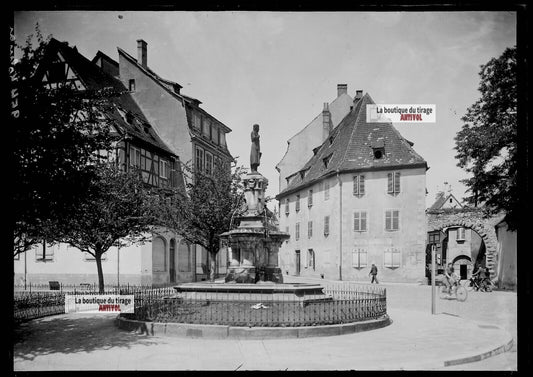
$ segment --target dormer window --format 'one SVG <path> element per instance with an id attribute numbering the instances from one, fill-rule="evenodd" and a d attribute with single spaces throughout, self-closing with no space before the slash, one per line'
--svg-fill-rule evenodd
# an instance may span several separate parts
<path id="1" fill-rule="evenodd" d="M 384 148 L 373 148 L 373 155 L 375 160 L 381 159 L 384 155 Z"/>
<path id="2" fill-rule="evenodd" d="M 328 155 L 327 157 L 323 158 L 323 163 L 325 168 L 327 168 L 329 164 L 330 160 L 332 156 L 332 154 Z"/>
<path id="3" fill-rule="evenodd" d="M 374 159 L 378 160 L 384 157 L 385 153 L 384 147 L 384 143 L 383 139 L 381 139 L 374 141 L 371 145 L 371 147 L 373 151 L 373 155 Z"/>
<path id="4" fill-rule="evenodd" d="M 134 92 L 135 90 L 135 81 L 134 79 L 130 79 L 129 82 L 129 90 L 130 92 Z"/>
<path id="5" fill-rule="evenodd" d="M 126 120 L 129 124 L 133 124 L 133 122 L 134 118 L 132 113 L 128 112 L 126 114 Z"/>

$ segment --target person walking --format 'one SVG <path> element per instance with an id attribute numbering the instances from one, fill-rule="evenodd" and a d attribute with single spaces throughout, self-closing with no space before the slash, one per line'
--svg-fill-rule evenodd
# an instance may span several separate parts
<path id="1" fill-rule="evenodd" d="M 378 270 L 375 264 L 373 262 L 371 268 L 371 269 L 369 273 L 369 277 L 370 275 L 372 276 L 371 280 L 371 284 L 374 283 L 375 280 L 376 284 L 379 284 L 377 277 Z"/>

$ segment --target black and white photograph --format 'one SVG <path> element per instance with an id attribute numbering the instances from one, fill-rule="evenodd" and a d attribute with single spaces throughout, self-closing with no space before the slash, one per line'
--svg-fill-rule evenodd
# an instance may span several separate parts
<path id="1" fill-rule="evenodd" d="M 518 340 L 518 242 L 527 208 L 522 198 L 527 195 L 526 70 L 523 28 L 525 5 L 480 8 L 366 5 L 348 10 L 235 6 L 182 10 L 171 6 L 106 9 L 65 2 L 64 9 L 22 6 L 11 13 L 9 78 L 12 184 L 13 301 L 11 354 L 13 371 L 432 371 L 520 371 Z"/>

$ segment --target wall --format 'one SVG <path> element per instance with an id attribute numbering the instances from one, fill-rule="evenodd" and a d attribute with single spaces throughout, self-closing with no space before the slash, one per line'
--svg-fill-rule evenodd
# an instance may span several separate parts
<path id="1" fill-rule="evenodd" d="M 387 193 L 387 171 L 365 172 L 365 195 L 361 197 L 353 196 L 353 174 L 342 174 L 342 280 L 367 280 L 371 262 L 375 262 L 379 270 L 379 277 L 386 281 L 417 281 L 423 278 L 425 273 L 425 252 L 426 230 L 425 207 L 425 168 L 401 170 L 401 191 L 396 197 Z M 320 277 L 321 273 L 327 278 L 339 279 L 340 249 L 339 200 L 339 184 L 336 177 L 328 179 L 330 183 L 330 199 L 324 202 L 324 185 L 317 184 L 313 187 L 313 206 L 308 208 L 307 203 L 308 187 L 300 192 L 300 212 L 295 212 L 295 194 L 290 196 L 290 216 L 285 216 L 285 204 L 282 200 L 280 208 L 280 230 L 285 231 L 289 225 L 290 241 L 284 242 L 280 250 L 280 263 L 283 273 L 295 274 L 296 269 L 294 251 L 301 250 L 302 267 L 300 275 Z M 401 248 L 401 268 L 384 268 L 384 250 L 389 247 Z M 400 213 L 400 229 L 396 231 L 385 231 L 385 213 L 386 209 L 398 209 Z M 367 232 L 357 232 L 353 231 L 353 214 L 354 210 L 367 210 Z M 354 268 L 352 264 L 352 252 L 355 247 L 362 247 L 367 249 L 367 266 L 362 268 Z M 310 247 L 315 253 L 315 271 L 305 267 L 307 259 L 307 251 Z M 326 238 L 323 233 L 323 217 L 330 214 L 330 234 Z M 307 236 L 307 220 L 313 220 L 313 236 L 310 240 Z M 295 225 L 300 221 L 300 239 L 295 241 Z"/>
<path id="2" fill-rule="evenodd" d="M 181 101 L 169 93 L 162 86 L 157 83 L 136 65 L 119 53 L 120 79 L 127 88 L 130 79 L 135 79 L 135 91 L 131 95 L 139 106 L 150 123 L 155 129 L 158 134 L 179 158 L 184 163 L 192 159 L 191 139 L 187 122 L 185 108 Z"/>
<path id="3" fill-rule="evenodd" d="M 502 223 L 496 227 L 496 230 L 498 238 L 498 265 L 499 267 L 498 284 L 500 288 L 515 289 L 517 284 L 517 232 L 508 231 L 506 223 Z"/>
<path id="4" fill-rule="evenodd" d="M 281 192 L 287 185 L 285 178 L 300 169 L 313 155 L 313 148 L 320 146 L 324 140 L 323 135 L 323 118 L 321 112 L 316 118 L 294 136 L 288 140 L 287 150 L 284 156 L 277 166 L 279 170 L 279 191 Z M 353 106 L 352 98 L 346 94 L 342 94 L 329 105 L 333 127 L 337 126 L 350 110 L 350 106 Z"/>
<path id="5" fill-rule="evenodd" d="M 24 284 L 24 263 L 26 258 L 27 278 L 27 283 L 46 284 L 50 281 L 58 281 L 65 284 L 98 283 L 96 262 L 92 260 L 85 260 L 85 254 L 78 249 L 64 244 L 53 245 L 54 252 L 53 261 L 36 261 L 36 247 L 20 255 L 19 260 L 14 260 L 15 284 Z M 142 245 L 131 245 L 120 249 L 120 283 L 140 284 L 146 282 L 146 274 L 142 272 L 141 263 L 142 256 L 150 253 L 150 243 Z M 117 248 L 113 246 L 106 254 L 106 259 L 101 262 L 104 274 L 104 283 L 109 284 L 116 284 L 117 280 L 118 261 Z"/>

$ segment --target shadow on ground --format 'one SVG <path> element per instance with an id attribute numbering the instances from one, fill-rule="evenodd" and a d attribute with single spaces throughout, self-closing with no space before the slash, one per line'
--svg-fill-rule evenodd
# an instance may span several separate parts
<path id="1" fill-rule="evenodd" d="M 129 348 L 134 344 L 151 345 L 158 344 L 154 337 L 148 337 L 146 333 L 132 332 L 120 330 L 114 324 L 115 316 L 103 315 L 84 316 L 73 314 L 38 319 L 17 325 L 14 329 L 13 352 L 14 357 L 26 360 L 32 360 L 38 356 L 56 353 L 62 353 L 66 354 L 78 352 L 89 352 L 97 350 L 105 350 L 118 347 Z"/>

